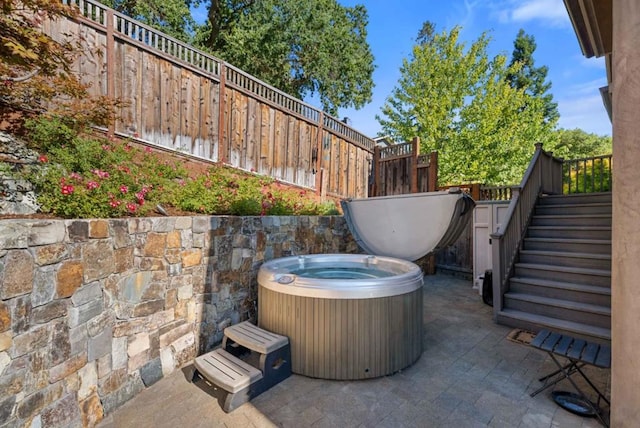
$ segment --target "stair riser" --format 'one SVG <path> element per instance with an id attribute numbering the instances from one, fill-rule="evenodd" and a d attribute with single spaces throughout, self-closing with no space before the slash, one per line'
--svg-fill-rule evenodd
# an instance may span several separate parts
<path id="1" fill-rule="evenodd" d="M 538 296 L 591 304 L 608 307 L 611 307 L 611 296 L 606 294 L 591 293 L 567 289 L 543 286 L 515 281 L 512 280 L 509 287 L 510 291 Z"/>
<path id="2" fill-rule="evenodd" d="M 532 226 L 605 226 L 610 227 L 612 223 L 610 217 L 592 217 L 580 218 L 571 216 L 565 217 L 547 217 L 533 216 L 531 223 Z"/>
<path id="3" fill-rule="evenodd" d="M 535 209 L 535 215 L 582 215 L 605 214 L 612 214 L 612 209 L 610 205 L 581 206 L 583 205 L 570 206 L 538 205 L 537 205 Z"/>
<path id="4" fill-rule="evenodd" d="M 612 193 L 603 193 L 601 194 L 593 194 L 573 195 L 569 196 L 567 195 L 561 196 L 543 197 L 539 199 L 539 204 L 543 205 L 566 204 L 580 204 L 603 203 L 612 203 Z"/>
<path id="5" fill-rule="evenodd" d="M 594 239 L 611 240 L 611 230 L 585 229 L 574 230 L 570 229 L 563 229 L 529 228 L 527 234 L 528 237 L 541 238 L 573 239 Z"/>
<path id="6" fill-rule="evenodd" d="M 611 288 L 611 280 L 610 276 L 590 275 L 586 274 L 547 270 L 530 268 L 526 267 L 527 268 L 516 266 L 515 271 L 517 277 L 526 277 L 565 282 L 588 285 L 592 285 Z"/>
<path id="7" fill-rule="evenodd" d="M 564 329 L 561 327 L 552 323 L 537 323 L 513 318 L 502 313 L 498 313 L 496 321 L 500 325 L 509 326 L 515 328 L 519 328 L 531 331 L 538 331 L 542 329 L 550 329 L 561 334 L 566 334 L 576 338 L 581 338 L 588 341 L 610 345 L 610 341 L 600 336 L 594 336 L 587 334 L 581 334 L 574 331 Z"/>
<path id="8" fill-rule="evenodd" d="M 610 243 L 606 244 L 596 244 L 588 243 L 590 244 L 567 242 L 568 243 L 558 242 L 546 242 L 532 241 L 525 239 L 524 245 L 524 249 L 528 250 L 551 251 L 581 252 L 595 254 L 611 254 L 611 247 Z"/>
<path id="9" fill-rule="evenodd" d="M 588 258 L 572 257 L 569 255 L 545 255 L 520 253 L 520 262 L 525 263 L 544 264 L 558 266 L 574 267 L 596 269 L 611 270 L 611 259 L 596 259 Z"/>
<path id="10" fill-rule="evenodd" d="M 610 328 L 611 322 L 610 316 L 597 313 L 586 312 L 569 308 L 552 306 L 535 302 L 525 301 L 517 299 L 511 299 L 507 293 L 504 297 L 504 304 L 505 308 L 513 309 L 545 316 L 563 319 L 569 321 L 577 322 L 604 328 Z"/>

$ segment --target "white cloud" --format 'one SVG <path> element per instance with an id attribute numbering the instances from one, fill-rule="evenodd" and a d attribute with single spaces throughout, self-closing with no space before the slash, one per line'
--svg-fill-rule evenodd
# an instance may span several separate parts
<path id="1" fill-rule="evenodd" d="M 599 88 L 607 85 L 606 78 L 598 78 L 589 81 L 585 81 L 573 84 L 569 86 L 567 92 L 575 96 L 579 95 L 583 96 L 597 94 L 599 93 Z"/>
<path id="2" fill-rule="evenodd" d="M 560 0 L 527 0 L 523 1 L 510 2 L 508 7 L 497 12 L 497 16 L 500 22 L 504 23 L 511 22 L 525 22 L 535 20 L 540 20 L 551 26 L 568 26 L 570 23 L 564 3 Z"/>
<path id="3" fill-rule="evenodd" d="M 587 132 L 594 133 L 601 135 L 611 135 L 612 130 L 612 126 L 605 109 L 600 94 L 591 92 L 589 95 L 572 97 L 558 100 L 558 106 L 560 114 L 559 127 L 569 129 L 579 128 Z"/>
<path id="4" fill-rule="evenodd" d="M 604 71 L 606 70 L 605 57 L 597 57 L 587 58 L 581 55 L 578 58 L 580 62 L 580 66 L 587 68 L 599 69 Z"/>

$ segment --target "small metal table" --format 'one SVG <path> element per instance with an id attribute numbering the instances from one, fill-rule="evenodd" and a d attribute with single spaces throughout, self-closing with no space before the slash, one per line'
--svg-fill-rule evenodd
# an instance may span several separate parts
<path id="1" fill-rule="evenodd" d="M 537 390 L 531 393 L 532 397 L 566 378 L 595 414 L 603 425 L 608 426 L 603 417 L 599 401 L 604 400 L 610 407 L 610 402 L 588 378 L 581 368 L 588 364 L 596 367 L 609 369 L 611 365 L 611 350 L 610 346 L 593 343 L 548 330 L 541 330 L 531 342 L 531 346 L 547 352 L 558 367 L 555 371 L 538 380 L 545 383 Z M 579 373 L 598 395 L 597 403 L 593 404 L 581 390 L 571 377 L 574 373 Z M 568 361 L 563 365 L 557 357 L 563 357 Z"/>

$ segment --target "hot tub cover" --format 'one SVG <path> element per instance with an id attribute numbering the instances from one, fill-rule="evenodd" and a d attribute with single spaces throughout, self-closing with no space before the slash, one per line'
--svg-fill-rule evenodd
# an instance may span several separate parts
<path id="1" fill-rule="evenodd" d="M 342 207 L 349 228 L 359 246 L 369 254 L 394 257 L 414 261 L 438 249 L 443 248 L 455 242 L 470 220 L 475 203 L 473 199 L 458 189 L 454 188 L 447 191 L 420 193 L 359 199 L 350 199 L 342 201 Z"/>

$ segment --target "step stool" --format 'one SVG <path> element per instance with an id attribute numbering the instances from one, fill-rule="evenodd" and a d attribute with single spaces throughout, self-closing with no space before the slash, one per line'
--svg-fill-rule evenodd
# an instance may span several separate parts
<path id="1" fill-rule="evenodd" d="M 289 341 L 287 337 L 271 333 L 245 321 L 225 329 L 221 347 L 196 358 L 194 363 L 195 371 L 192 380 L 204 379 L 206 383 L 216 389 L 220 405 L 227 414 L 291 375 L 291 361 Z"/>

